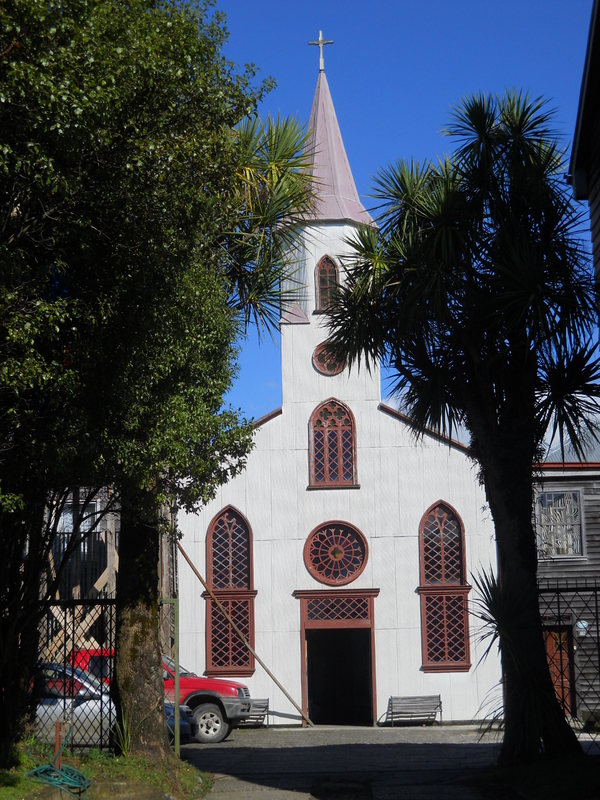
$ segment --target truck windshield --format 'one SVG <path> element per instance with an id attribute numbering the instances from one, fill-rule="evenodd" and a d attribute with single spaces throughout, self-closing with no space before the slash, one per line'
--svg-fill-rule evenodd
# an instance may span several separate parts
<path id="1" fill-rule="evenodd" d="M 163 655 L 163 662 L 165 666 L 171 673 L 175 674 L 175 664 L 174 660 L 168 657 Z M 179 668 L 179 672 L 180 676 L 195 676 L 195 673 L 185 669 L 180 664 Z"/>

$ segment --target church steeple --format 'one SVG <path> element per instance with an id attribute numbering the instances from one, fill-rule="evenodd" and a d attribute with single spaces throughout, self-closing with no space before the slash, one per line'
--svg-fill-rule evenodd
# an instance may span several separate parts
<path id="1" fill-rule="evenodd" d="M 366 224 L 373 224 L 373 219 L 360 202 L 345 150 L 323 65 L 323 44 L 331 43 L 323 39 L 320 32 L 319 40 L 309 44 L 318 44 L 320 48 L 320 69 L 309 122 L 309 136 L 308 145 L 312 161 L 312 171 L 318 199 L 308 220 L 323 222 L 344 221 Z"/>

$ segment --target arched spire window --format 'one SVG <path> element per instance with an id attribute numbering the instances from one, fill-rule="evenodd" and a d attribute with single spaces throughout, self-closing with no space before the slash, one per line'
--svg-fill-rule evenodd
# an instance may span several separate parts
<path id="1" fill-rule="evenodd" d="M 326 310 L 331 303 L 335 292 L 339 284 L 339 275 L 337 266 L 331 257 L 326 255 L 321 258 L 317 265 L 315 275 L 316 299 L 315 310 L 320 311 Z"/>
<path id="2" fill-rule="evenodd" d="M 309 433 L 310 487 L 336 487 L 357 485 L 356 472 L 356 451 L 354 418 L 349 408 L 332 398 L 317 406 L 310 418 Z"/>
<path id="3" fill-rule="evenodd" d="M 252 550 L 252 539 L 250 526 L 242 514 L 232 507 L 227 507 L 212 520 L 207 533 L 207 581 L 215 596 L 248 641 L 254 648 L 254 604 Z M 207 601 L 206 614 L 207 648 L 206 675 L 232 674 L 243 676 L 251 675 L 254 671 L 254 658 L 233 628 L 221 609 L 209 594 L 205 592 L 204 596 Z"/>
<path id="4" fill-rule="evenodd" d="M 446 503 L 438 502 L 425 513 L 421 521 L 419 534 L 420 552 L 420 582 L 422 641 L 424 671 L 467 671 L 470 667 L 468 612 L 468 594 L 471 588 L 465 581 L 465 558 L 463 525 L 457 513 Z"/>

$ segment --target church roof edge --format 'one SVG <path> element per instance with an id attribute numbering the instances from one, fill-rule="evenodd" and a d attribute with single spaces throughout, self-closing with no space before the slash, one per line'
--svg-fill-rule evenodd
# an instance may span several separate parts
<path id="1" fill-rule="evenodd" d="M 282 406 L 276 409 L 259 418 L 252 421 L 252 427 L 256 429 L 260 427 L 266 423 L 279 416 L 283 413 Z"/>
<path id="2" fill-rule="evenodd" d="M 429 436 L 442 443 L 446 444 L 450 447 L 456 448 L 467 454 L 471 453 L 469 447 L 463 443 L 446 435 L 429 428 L 424 431 L 424 434 Z M 406 425 L 411 426 L 411 421 L 409 417 L 397 409 L 382 402 L 377 406 L 379 410 L 405 423 Z"/>

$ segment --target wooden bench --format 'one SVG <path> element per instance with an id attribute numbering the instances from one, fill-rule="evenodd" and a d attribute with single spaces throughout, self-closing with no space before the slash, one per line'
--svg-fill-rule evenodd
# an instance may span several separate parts
<path id="1" fill-rule="evenodd" d="M 250 715 L 244 720 L 239 723 L 240 726 L 247 727 L 259 727 L 265 724 L 265 717 L 267 721 L 268 726 L 268 719 L 269 699 L 253 699 L 251 706 Z"/>
<path id="2" fill-rule="evenodd" d="M 432 695 L 430 696 L 422 696 L 390 697 L 384 721 L 377 724 L 389 724 L 409 722 L 419 722 L 431 724 L 436 721 L 437 713 L 439 710 L 441 719 L 442 710 L 441 695 Z"/>

